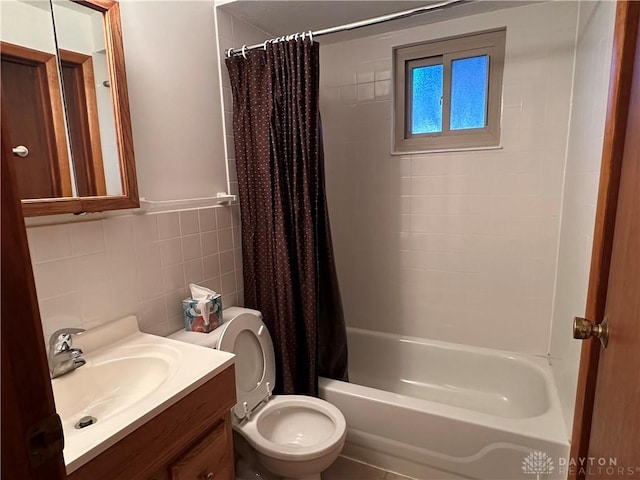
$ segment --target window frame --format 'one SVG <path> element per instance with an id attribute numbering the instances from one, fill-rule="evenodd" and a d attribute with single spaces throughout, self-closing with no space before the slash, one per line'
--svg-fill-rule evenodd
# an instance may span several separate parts
<path id="1" fill-rule="evenodd" d="M 506 28 L 498 29 L 397 47 L 393 48 L 394 108 L 394 120 L 392 153 L 401 154 L 439 150 L 469 149 L 499 146 L 500 136 L 501 104 Z M 489 71 L 487 82 L 487 99 L 486 126 L 482 128 L 450 130 L 451 87 L 452 61 L 476 56 L 488 55 Z M 442 132 L 415 134 L 411 134 L 411 68 L 439 64 L 438 58 L 443 62 Z"/>

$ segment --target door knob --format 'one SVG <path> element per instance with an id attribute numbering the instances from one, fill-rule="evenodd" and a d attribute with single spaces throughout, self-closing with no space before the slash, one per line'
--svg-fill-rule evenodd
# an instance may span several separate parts
<path id="1" fill-rule="evenodd" d="M 599 324 L 594 324 L 583 318 L 579 317 L 574 317 L 573 328 L 573 337 L 576 339 L 582 339 L 582 340 L 594 337 L 599 339 L 604 349 L 607 347 L 609 334 L 608 323 L 608 316 Z"/>
<path id="2" fill-rule="evenodd" d="M 29 151 L 27 147 L 22 145 L 13 148 L 12 151 L 14 155 L 18 156 L 23 158 L 28 156 L 29 155 Z"/>

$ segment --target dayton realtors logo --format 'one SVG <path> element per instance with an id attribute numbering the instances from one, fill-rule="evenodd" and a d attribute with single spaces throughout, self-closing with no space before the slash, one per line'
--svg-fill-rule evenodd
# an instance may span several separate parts
<path id="1" fill-rule="evenodd" d="M 540 475 L 553 473 L 554 465 L 553 461 L 546 452 L 538 451 L 533 451 L 523 458 L 522 469 L 525 474 L 536 474 L 536 480 L 540 480 Z"/>
<path id="2" fill-rule="evenodd" d="M 617 457 L 579 457 L 570 459 L 562 458 L 559 459 L 560 472 L 566 474 L 590 477 L 594 477 L 601 480 L 608 477 L 615 478 L 625 477 L 636 478 L 640 478 L 640 466 L 630 466 L 618 465 L 618 461 Z"/>
<path id="3" fill-rule="evenodd" d="M 522 470 L 525 474 L 536 475 L 536 480 L 540 480 L 545 475 L 553 474 L 555 470 L 557 478 L 568 476 L 567 474 L 583 476 L 598 479 L 628 477 L 638 479 L 640 478 L 640 466 L 620 466 L 616 457 L 590 457 L 566 458 L 562 457 L 558 458 L 558 468 L 556 469 L 552 458 L 546 452 L 538 451 L 533 451 L 523 458 L 522 465 Z"/>

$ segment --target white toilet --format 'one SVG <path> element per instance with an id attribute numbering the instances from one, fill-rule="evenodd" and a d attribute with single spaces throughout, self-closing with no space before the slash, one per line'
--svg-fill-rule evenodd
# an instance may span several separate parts
<path id="1" fill-rule="evenodd" d="M 321 399 L 300 395 L 271 395 L 275 381 L 275 365 L 273 343 L 259 311 L 237 307 L 232 307 L 223 311 L 224 325 L 208 334 L 180 331 L 169 336 L 173 339 L 218 349 L 236 354 L 235 363 L 237 398 L 238 402 L 233 408 L 233 428 L 244 437 L 254 450 L 260 462 L 267 470 L 286 479 L 320 480 L 320 474 L 333 463 L 343 448 L 346 434 L 346 423 L 343 415 L 336 407 Z"/>

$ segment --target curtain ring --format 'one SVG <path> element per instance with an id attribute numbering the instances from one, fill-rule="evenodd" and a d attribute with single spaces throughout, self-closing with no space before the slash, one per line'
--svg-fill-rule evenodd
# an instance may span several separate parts
<path id="1" fill-rule="evenodd" d="M 267 48 L 267 42 L 268 44 L 270 40 L 266 40 L 263 44 L 263 50 L 265 50 L 266 52 Z"/>
<path id="2" fill-rule="evenodd" d="M 230 58 L 233 54 L 233 48 L 229 48 L 229 49 L 225 51 L 225 54 L 227 58 Z"/>
<path id="3" fill-rule="evenodd" d="M 242 48 L 241 53 L 244 59 L 247 59 L 246 52 L 246 45 L 243 45 Z"/>
<path id="4" fill-rule="evenodd" d="M 307 33 L 303 32 L 301 34 L 301 40 L 304 41 L 306 34 Z"/>
<path id="5" fill-rule="evenodd" d="M 307 33 L 309 34 L 310 41 L 313 42 L 313 34 L 311 30 Z"/>

